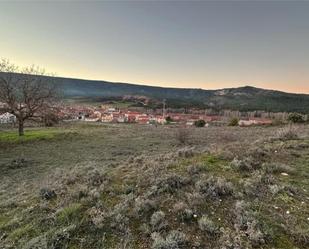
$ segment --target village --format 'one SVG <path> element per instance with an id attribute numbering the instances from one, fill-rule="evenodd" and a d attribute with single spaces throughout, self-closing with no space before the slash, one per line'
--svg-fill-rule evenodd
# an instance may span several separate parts
<path id="1" fill-rule="evenodd" d="M 229 124 L 233 119 L 238 121 L 232 125 L 244 126 L 259 125 L 272 125 L 277 120 L 285 121 L 289 113 L 276 113 L 260 112 L 256 111 L 243 113 L 244 112 L 225 110 L 215 113 L 211 110 L 200 110 L 190 109 L 185 112 L 175 109 L 169 109 L 164 107 L 161 109 L 154 110 L 140 109 L 118 108 L 111 105 L 102 105 L 98 107 L 92 107 L 80 105 L 62 105 L 54 108 L 54 113 L 59 121 L 76 121 L 91 122 L 114 123 L 128 123 L 150 125 L 163 125 L 168 124 L 173 125 L 177 125 L 193 126 L 197 121 L 202 120 L 204 121 L 206 127 L 210 125 L 217 126 L 221 126 Z M 17 121 L 15 116 L 12 114 L 1 110 L 5 110 L 3 103 L 0 107 L 0 124 L 13 124 Z"/>

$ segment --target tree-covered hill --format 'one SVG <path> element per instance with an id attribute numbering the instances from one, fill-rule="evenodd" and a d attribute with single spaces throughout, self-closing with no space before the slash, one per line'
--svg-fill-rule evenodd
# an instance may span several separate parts
<path id="1" fill-rule="evenodd" d="M 275 112 L 279 112 L 283 111 L 290 112 L 294 112 L 309 113 L 309 95 L 288 93 L 278 91 L 261 89 L 249 86 L 215 90 L 210 90 L 183 88 L 169 88 L 123 83 L 66 78 L 58 77 L 54 77 L 54 81 L 62 91 L 65 98 L 69 99 L 76 98 L 81 98 L 89 100 L 103 100 L 109 97 L 120 97 L 128 95 L 135 96 L 144 96 L 159 101 L 166 99 L 170 107 L 193 107 L 223 109 L 231 109 L 243 111 L 260 110 Z"/>

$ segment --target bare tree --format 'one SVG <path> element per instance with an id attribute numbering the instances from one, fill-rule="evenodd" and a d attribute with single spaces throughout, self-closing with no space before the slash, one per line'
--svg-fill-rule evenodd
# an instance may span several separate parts
<path id="1" fill-rule="evenodd" d="M 19 136 L 24 136 L 24 124 L 26 120 L 37 118 L 43 113 L 51 107 L 57 96 L 57 90 L 55 84 L 52 84 L 52 77 L 46 77 L 47 75 L 44 70 L 33 66 L 21 69 L 21 70 L 15 65 L 4 59 L 0 60 L 0 102 L 4 102 L 6 111 L 16 116 L 18 124 Z"/>

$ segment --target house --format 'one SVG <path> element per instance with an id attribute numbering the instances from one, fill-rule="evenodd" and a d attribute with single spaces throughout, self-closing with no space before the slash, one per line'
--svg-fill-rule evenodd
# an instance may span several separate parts
<path id="1" fill-rule="evenodd" d="M 139 124 L 148 124 L 150 119 L 148 115 L 144 114 L 140 115 L 139 115 L 136 120 Z"/>
<path id="2" fill-rule="evenodd" d="M 239 120 L 238 123 L 239 126 L 249 126 L 254 125 L 254 121 L 250 120 Z"/>
<path id="3" fill-rule="evenodd" d="M 186 125 L 191 126 L 193 126 L 196 120 L 187 120 L 186 123 Z"/>
<path id="4" fill-rule="evenodd" d="M 113 115 L 109 114 L 103 114 L 101 118 L 101 121 L 104 123 L 108 123 L 113 121 Z"/>
<path id="5" fill-rule="evenodd" d="M 126 121 L 125 116 L 124 114 L 120 113 L 113 113 L 111 114 L 112 116 L 112 122 L 120 123 L 124 123 Z"/>
<path id="6" fill-rule="evenodd" d="M 87 117 L 83 120 L 85 121 L 90 122 L 98 122 L 100 119 L 96 117 Z"/>
<path id="7" fill-rule="evenodd" d="M 116 108 L 112 107 L 111 107 L 107 109 L 107 112 L 110 113 L 117 112 Z"/>
<path id="8" fill-rule="evenodd" d="M 138 117 L 142 114 L 138 112 L 128 111 L 130 112 L 125 113 L 125 118 L 126 122 L 131 123 L 137 122 Z"/>
<path id="9" fill-rule="evenodd" d="M 11 123 L 15 123 L 16 121 L 16 116 L 10 113 L 7 112 L 1 115 L 0 116 L 0 123 L 4 124 Z"/>
<path id="10" fill-rule="evenodd" d="M 161 124 L 165 124 L 166 122 L 166 120 L 163 116 L 159 115 L 160 116 L 156 116 L 156 119 L 157 123 Z"/>
<path id="11" fill-rule="evenodd" d="M 250 119 L 243 120 L 239 120 L 238 124 L 239 126 L 243 126 L 260 125 L 270 125 L 272 124 L 272 120 L 271 119 L 257 118 L 248 118 Z"/>

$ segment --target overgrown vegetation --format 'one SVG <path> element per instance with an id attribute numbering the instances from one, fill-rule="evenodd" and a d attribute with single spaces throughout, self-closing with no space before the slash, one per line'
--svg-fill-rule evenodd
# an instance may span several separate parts
<path id="1" fill-rule="evenodd" d="M 308 202 L 309 184 L 308 180 L 309 156 L 309 131 L 307 125 L 300 130 L 297 139 L 287 136 L 281 137 L 277 135 L 277 127 L 252 127 L 244 129 L 237 127 L 210 127 L 203 129 L 194 128 L 186 130 L 190 137 L 189 144 L 179 143 L 179 139 L 175 136 L 176 128 L 130 125 L 76 124 L 62 127 L 62 135 L 74 133 L 66 139 L 31 140 L 26 143 L 12 143 L 5 139 L 6 146 L 0 148 L 0 166 L 3 173 L 0 177 L 0 248 L 50 249 L 79 248 L 87 249 L 102 248 L 151 248 L 155 249 L 186 248 L 231 248 L 248 249 L 259 248 L 306 249 L 309 244 L 309 207 Z M 51 129 L 37 130 L 43 133 Z"/>

